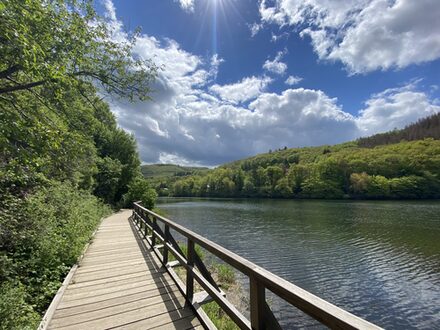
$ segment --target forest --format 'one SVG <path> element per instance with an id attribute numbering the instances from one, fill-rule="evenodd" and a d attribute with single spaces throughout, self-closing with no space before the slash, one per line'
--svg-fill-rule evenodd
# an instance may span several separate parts
<path id="1" fill-rule="evenodd" d="M 168 177 L 172 177 L 185 176 L 197 174 L 201 174 L 210 170 L 206 167 L 193 167 L 177 165 L 169 164 L 153 164 L 151 165 L 141 165 L 141 171 L 144 177 L 149 178 L 161 177 L 159 178 Z"/>
<path id="2" fill-rule="evenodd" d="M 35 329 L 66 274 L 77 259 L 102 217 L 121 207 L 130 206 L 133 200 L 142 200 L 148 207 L 152 208 L 156 194 L 141 174 L 135 138 L 118 127 L 105 99 L 111 97 L 133 100 L 149 98 L 149 86 L 156 76 L 156 67 L 150 61 L 131 58 L 130 53 L 136 35 L 131 36 L 131 42 L 127 44 L 115 43 L 103 19 L 95 13 L 91 1 L 11 1 L 7 0 L 0 3 L 0 58 L 0 145 L 0 329 Z"/>
<path id="3" fill-rule="evenodd" d="M 155 183 L 155 188 L 161 195 L 182 196 L 221 197 L 305 198 L 336 199 L 419 199 L 440 198 L 440 142 L 439 138 L 440 126 L 440 114 L 436 114 L 402 129 L 338 145 L 315 147 L 283 149 L 223 165 L 205 174 L 189 176 L 183 178 L 165 179 Z"/>

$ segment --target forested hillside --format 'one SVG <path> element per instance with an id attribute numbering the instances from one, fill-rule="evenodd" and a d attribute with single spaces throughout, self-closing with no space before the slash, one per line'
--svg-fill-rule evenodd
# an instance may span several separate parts
<path id="1" fill-rule="evenodd" d="M 177 181 L 169 189 L 171 196 L 238 197 L 306 198 L 340 199 L 345 198 L 380 199 L 403 199 L 440 198 L 440 141 L 432 138 L 388 144 L 382 137 L 388 135 L 382 134 L 362 140 L 362 146 L 358 146 L 358 141 L 332 146 L 310 147 L 281 150 L 226 164 L 202 176 L 191 176 Z M 402 133 L 394 132 L 388 133 L 390 137 L 406 136 L 417 130 L 417 136 L 424 136 L 430 132 L 439 132 L 438 114 L 408 127 Z M 367 144 L 379 144 L 375 147 L 367 148 Z"/>
<path id="2" fill-rule="evenodd" d="M 361 138 L 357 140 L 358 145 L 362 147 L 371 147 L 388 144 L 398 143 L 403 140 L 410 141 L 418 140 L 427 138 L 440 139 L 440 112 L 431 116 L 421 119 L 415 123 L 409 125 L 403 129 L 393 131 L 374 135 L 370 137 Z"/>
<path id="3" fill-rule="evenodd" d="M 171 164 L 154 164 L 150 165 L 141 165 L 141 171 L 143 175 L 148 181 L 151 186 L 154 187 L 155 191 L 161 196 L 169 196 L 169 187 L 173 186 L 174 183 L 184 177 L 195 175 L 201 175 L 205 174 L 211 170 L 205 167 L 190 167 Z"/>
<path id="4" fill-rule="evenodd" d="M 118 127 L 108 105 L 102 100 L 102 96 L 123 97 L 133 100 L 149 98 L 149 85 L 156 75 L 156 69 L 152 63 L 133 59 L 130 55 L 131 44 L 121 44 L 113 42 L 103 20 L 95 14 L 91 2 L 49 1 L 30 1 L 1 1 L 0 8 L 0 144 L 0 329 L 35 329 L 41 317 L 57 290 L 65 274 L 76 260 L 101 218 L 116 208 L 129 205 L 133 199 L 142 199 L 151 208 L 155 195 L 141 175 L 139 159 L 134 138 Z"/>
<path id="5" fill-rule="evenodd" d="M 161 177 L 179 177 L 186 176 L 194 174 L 200 174 L 205 172 L 209 170 L 208 168 L 204 167 L 195 167 L 183 166 L 171 164 L 154 164 L 150 165 L 141 165 L 141 171 L 144 177 L 148 178 Z"/>

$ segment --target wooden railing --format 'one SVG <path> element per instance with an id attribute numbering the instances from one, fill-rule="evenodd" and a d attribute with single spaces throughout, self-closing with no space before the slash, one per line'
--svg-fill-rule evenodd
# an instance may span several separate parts
<path id="1" fill-rule="evenodd" d="M 265 293 L 267 289 L 328 327 L 335 329 L 380 329 L 379 327 L 348 312 L 316 296 L 281 278 L 215 243 L 174 222 L 147 209 L 135 202 L 132 219 L 152 248 L 178 284 L 188 303 L 192 305 L 196 311 L 201 311 L 200 306 L 209 299 L 214 300 L 235 323 L 242 329 L 281 329 L 281 328 L 266 301 Z M 248 277 L 250 282 L 250 321 L 230 303 L 212 277 L 195 250 L 195 243 L 205 249 Z M 170 232 L 171 228 L 187 239 L 187 250 L 186 257 Z M 171 268 L 177 265 L 185 267 L 186 271 L 186 286 Z M 194 294 L 194 279 L 206 291 Z M 204 313 L 199 313 L 207 328 L 210 328 L 210 322 Z M 175 257 L 176 262 L 168 262 L 169 252 Z M 163 229 L 158 224 L 162 224 Z"/>

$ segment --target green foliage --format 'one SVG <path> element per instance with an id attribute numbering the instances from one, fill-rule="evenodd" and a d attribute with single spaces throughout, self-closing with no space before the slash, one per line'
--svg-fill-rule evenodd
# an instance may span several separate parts
<path id="1" fill-rule="evenodd" d="M 144 99 L 148 98 L 151 82 L 155 78 L 157 69 L 150 61 L 135 58 L 130 54 L 138 34 L 129 35 L 126 42 L 112 40 L 112 29 L 103 18 L 97 16 L 90 1 L 70 1 L 58 0 L 47 2 L 35 0 L 22 1 L 4 0 L 0 13 L 0 27 L 2 43 L 0 54 L 2 61 L 0 65 L 0 95 L 12 93 L 16 91 L 38 89 L 42 87 L 53 89 L 59 95 L 67 87 L 78 87 L 84 82 L 93 82 L 100 85 L 102 90 L 117 96 L 127 98 L 132 100 L 136 98 Z"/>
<path id="2" fill-rule="evenodd" d="M 156 191 L 149 185 L 148 181 L 140 177 L 138 177 L 130 183 L 128 187 L 128 191 L 123 198 L 123 202 L 125 207 L 132 207 L 133 203 L 137 201 L 141 201 L 143 206 L 149 209 L 153 209 L 157 196 Z"/>
<path id="3" fill-rule="evenodd" d="M 150 165 L 142 165 L 141 168 L 142 175 L 147 178 L 151 178 L 158 177 L 162 178 L 167 177 L 179 177 L 197 174 L 201 174 L 205 172 L 209 171 L 209 169 L 205 167 L 190 167 L 171 164 L 154 164 Z"/>
<path id="4" fill-rule="evenodd" d="M 215 302 L 211 302 L 204 305 L 203 304 L 203 309 L 208 316 L 214 324 L 218 329 L 227 330 L 238 330 L 239 328 L 228 316 L 219 305 Z"/>
<path id="5" fill-rule="evenodd" d="M 17 304 L 25 305 L 24 311 L 33 319 L 32 315 L 36 313 L 41 315 L 57 290 L 64 275 L 79 255 L 102 217 L 110 213 L 110 209 L 102 204 L 98 199 L 87 192 L 78 190 L 69 183 L 60 183 L 55 181 L 24 199 L 18 198 L 10 194 L 3 199 L 1 205 L 2 214 L 0 220 L 0 259 L 1 265 L 0 284 L 5 291 L 5 296 L 6 301 L 18 299 Z M 13 313 L 18 313 L 17 305 L 5 302 L 3 313 L 10 313 L 17 316 L 17 321 L 22 317 Z M 9 290 L 9 286 L 17 286 L 18 290 Z"/>
<path id="6" fill-rule="evenodd" d="M 98 160 L 97 164 L 98 172 L 95 177 L 96 183 L 96 187 L 94 191 L 95 195 L 103 199 L 107 203 L 112 203 L 115 201 L 116 193 L 118 187 L 122 172 L 122 165 L 118 159 L 113 159 L 109 157 L 105 157 Z"/>
<path id="7" fill-rule="evenodd" d="M 0 152 L 0 311 L 1 327 L 11 329 L 35 328 L 38 318 L 44 312 L 68 270 L 74 263 L 102 217 L 112 211 L 104 202 L 115 207 L 124 203 L 123 196 L 136 196 L 153 206 L 155 193 L 140 181 L 140 162 L 134 138 L 118 127 L 109 107 L 102 99 L 102 92 L 130 99 L 146 99 L 151 91 L 149 87 L 157 69 L 151 62 L 133 58 L 130 53 L 137 35 L 130 35 L 126 43 L 117 43 L 111 40 L 111 32 L 102 18 L 98 17 L 90 1 L 23 1 L 5 0 L 0 5 L 0 58 Z"/>
<path id="8" fill-rule="evenodd" d="M 8 330 L 13 329 L 33 329 L 37 328 L 41 316 L 33 310 L 32 306 L 27 303 L 27 293 L 24 287 L 20 282 L 7 282 L 0 285 L 0 329 Z"/>
<path id="9" fill-rule="evenodd" d="M 239 197 L 305 198 L 321 198 L 330 199 L 353 198 L 379 199 L 424 198 L 440 198 L 440 140 L 426 139 L 421 141 L 402 142 L 368 149 L 358 147 L 355 142 L 332 146 L 282 150 L 256 156 L 248 159 L 227 164 L 202 175 L 189 176 L 176 181 L 170 189 L 170 194 L 174 196 Z"/>
<path id="10" fill-rule="evenodd" d="M 234 284 L 236 280 L 234 271 L 233 270 L 229 265 L 223 264 L 216 264 L 215 267 L 215 272 L 217 276 L 219 283 L 221 283 L 223 287 L 227 289 L 230 285 Z"/>

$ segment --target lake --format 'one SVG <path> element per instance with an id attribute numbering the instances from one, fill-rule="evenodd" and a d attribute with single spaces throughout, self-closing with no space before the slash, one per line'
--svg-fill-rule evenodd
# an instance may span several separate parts
<path id="1" fill-rule="evenodd" d="M 165 211 L 167 217 L 202 235 L 293 283 L 344 309 L 387 329 L 429 329 L 440 328 L 440 201 L 333 201 L 297 200 L 209 199 L 169 198 L 160 200 L 158 207 Z M 282 326 L 288 329 L 322 327 L 309 317 L 275 297 L 269 296 L 269 302 Z M 239 277 L 246 287 L 244 277 Z"/>

